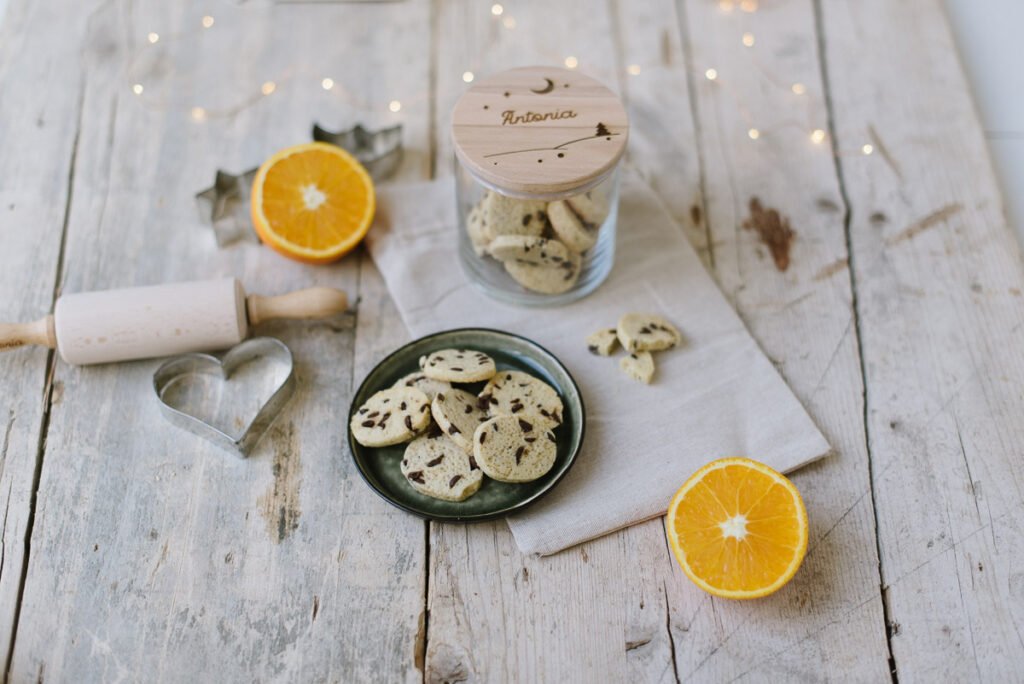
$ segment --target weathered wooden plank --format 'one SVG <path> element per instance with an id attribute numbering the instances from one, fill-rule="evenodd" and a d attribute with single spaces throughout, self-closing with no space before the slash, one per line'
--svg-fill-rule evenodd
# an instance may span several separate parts
<path id="1" fill-rule="evenodd" d="M 299 389 L 264 442 L 247 461 L 236 460 L 162 421 L 149 387 L 156 361 L 82 369 L 59 365 L 41 479 L 30 563 L 11 678 L 104 679 L 266 681 L 421 680 L 414 660 L 423 610 L 425 541 L 422 523 L 387 506 L 363 485 L 346 455 L 344 419 L 356 369 L 366 370 L 377 348 L 357 344 L 351 320 L 261 328 L 287 342 L 295 354 Z M 65 288 L 72 290 L 236 274 L 255 292 L 273 293 L 316 283 L 341 286 L 357 294 L 359 255 L 327 268 L 302 267 L 253 244 L 217 250 L 208 229 L 197 224 L 192 194 L 209 182 L 216 167 L 245 168 L 281 146 L 307 140 L 312 119 L 329 125 L 389 123 L 388 100 L 402 99 L 407 145 L 426 151 L 428 124 L 428 1 L 401 4 L 214 8 L 215 26 L 204 33 L 199 19 L 211 9 L 207 4 L 109 3 L 95 15 L 85 47 L 86 80 L 81 138 L 68 235 Z M 427 172 L 425 152 L 409 154 L 402 175 L 417 178 Z M 268 79 L 278 86 L 271 97 L 257 94 Z M 192 107 L 206 107 L 206 119 L 191 116 Z M 154 46 L 145 41 L 149 30 L 162 36 Z M 321 88 L 323 77 L 335 79 L 334 91 Z M 48 3 L 55 13 L 77 3 Z M 132 95 L 131 82 L 144 85 L 142 97 Z M 364 319 L 359 330 L 375 335 Z"/>
<path id="2" fill-rule="evenodd" d="M 5 8 L 0 39 L 0 154 L 0 321 L 32 321 L 49 312 L 53 301 L 70 188 L 69 176 L 74 166 L 81 105 L 82 68 L 75 63 L 88 8 L 81 2 L 61 11 L 38 3 L 16 2 Z M 27 555 L 26 539 L 32 528 L 32 505 L 40 446 L 40 432 L 49 403 L 48 352 L 39 348 L 0 354 L 0 381 L 4 390 L 0 402 L 0 507 L 3 511 L 0 526 L 0 659 L 5 669 L 11 649 Z M 60 32 L 51 30 L 57 22 L 62 26 Z"/>
<path id="3" fill-rule="evenodd" d="M 430 614 L 427 653 L 427 681 L 504 681 L 579 681 L 596 677 L 608 681 L 675 681 L 668 630 L 663 573 L 671 572 L 662 524 L 652 521 L 548 558 L 521 555 L 504 522 L 470 526 L 432 525 L 430 541 Z M 507 6 L 501 18 L 489 13 L 486 5 L 470 2 L 448 2 L 439 4 L 438 35 L 460 35 L 460 41 L 438 41 L 436 113 L 439 174 L 450 173 L 452 154 L 446 125 L 453 105 L 466 86 L 461 77 L 466 70 L 480 76 L 513 66 L 534 63 L 561 63 L 568 55 L 577 58 L 581 70 L 615 88 L 621 68 L 616 53 L 610 8 L 584 2 L 559 3 L 558 13 L 522 3 Z M 637 574 L 637 559 L 658 570 Z"/>
<path id="4" fill-rule="evenodd" d="M 631 127 L 627 161 L 660 196 L 669 212 L 684 229 L 688 238 L 706 264 L 710 266 L 709 240 L 704 205 L 701 170 L 701 148 L 696 144 L 697 134 L 691 107 L 690 87 L 693 82 L 687 70 L 687 58 L 680 40 L 679 18 L 674 2 L 644 0 L 640 2 L 612 1 L 613 37 L 617 55 L 620 92 L 628 104 Z"/>
<path id="5" fill-rule="evenodd" d="M 849 232 L 867 391 L 867 421 L 880 540 L 882 572 L 892 628 L 892 650 L 901 681 L 959 680 L 1007 681 L 1019 678 L 1024 654 L 1024 594 L 1021 466 L 1024 348 L 1024 280 L 1019 249 L 1008 224 L 975 111 L 940 2 L 925 0 L 903 3 L 871 1 L 821 3 L 821 20 L 845 193 L 849 201 Z M 860 153 L 864 144 L 873 145 L 872 155 Z"/>
<path id="6" fill-rule="evenodd" d="M 827 127 L 813 6 L 809 1 L 767 5 L 754 12 L 743 11 L 740 4 L 693 1 L 681 3 L 693 85 L 712 256 L 716 277 L 757 339 L 835 448 L 834 455 L 792 475 L 807 504 L 811 527 L 810 553 L 792 584 L 771 598 L 751 603 L 711 600 L 686 584 L 672 607 L 672 624 L 686 635 L 675 640 L 680 678 L 716 681 L 736 678 L 825 680 L 838 679 L 875 680 L 886 677 L 888 656 L 880 591 L 869 480 L 862 416 L 862 392 L 857 345 L 852 326 L 851 292 L 837 173 L 827 144 L 815 145 L 810 131 Z M 773 254 L 765 239 L 781 230 L 784 220 L 795 234 L 792 245 Z M 803 83 L 806 95 L 794 94 L 791 84 Z M 756 197 L 764 208 L 759 214 L 752 203 Z M 705 76 L 708 68 L 717 72 L 714 81 Z"/>

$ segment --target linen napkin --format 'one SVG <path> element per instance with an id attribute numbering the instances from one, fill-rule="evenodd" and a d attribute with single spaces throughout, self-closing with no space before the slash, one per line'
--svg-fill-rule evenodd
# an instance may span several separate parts
<path id="1" fill-rule="evenodd" d="M 391 187 L 380 191 L 377 223 L 366 242 L 406 325 L 413 337 L 451 328 L 475 326 L 503 329 L 534 340 L 555 354 L 578 381 L 587 408 L 585 441 L 574 467 L 546 497 L 507 522 L 521 551 L 547 555 L 664 513 L 674 492 L 694 471 L 714 458 L 746 455 L 786 473 L 825 455 L 830 446 L 743 325 L 653 191 L 633 173 L 624 173 L 622 183 L 616 259 L 611 275 L 594 293 L 570 305 L 550 308 L 520 308 L 492 300 L 470 283 L 457 262 L 454 190 L 450 180 Z M 652 385 L 637 383 L 618 368 L 618 358 L 590 355 L 583 340 L 590 332 L 614 326 L 622 313 L 649 312 L 664 316 L 682 330 L 682 346 L 655 354 L 656 372 Z"/>

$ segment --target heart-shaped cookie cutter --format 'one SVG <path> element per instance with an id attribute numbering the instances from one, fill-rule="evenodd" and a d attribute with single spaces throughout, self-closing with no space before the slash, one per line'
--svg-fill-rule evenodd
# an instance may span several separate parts
<path id="1" fill-rule="evenodd" d="M 276 338 L 259 337 L 246 340 L 227 351 L 221 359 L 209 354 L 192 353 L 172 358 L 161 365 L 154 374 L 153 385 L 163 414 L 168 421 L 205 439 L 222 448 L 244 457 L 250 453 L 293 394 L 295 385 L 293 357 L 288 347 Z M 164 395 L 172 383 L 184 376 L 198 374 L 214 376 L 229 381 L 233 372 L 241 366 L 262 357 L 286 368 L 286 377 L 280 382 L 249 423 L 237 436 L 230 434 L 199 418 L 177 408 L 166 401 Z"/>

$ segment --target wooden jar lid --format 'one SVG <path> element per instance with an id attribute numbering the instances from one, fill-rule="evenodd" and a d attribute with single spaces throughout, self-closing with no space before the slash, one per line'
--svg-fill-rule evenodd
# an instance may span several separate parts
<path id="1" fill-rule="evenodd" d="M 628 135 L 628 118 L 618 97 L 602 84 L 574 70 L 537 66 L 504 71 L 473 85 L 456 103 L 452 117 L 452 136 L 458 160 L 475 176 L 501 191 L 521 195 L 551 195 L 573 191 L 599 179 L 617 164 L 624 152 Z"/>

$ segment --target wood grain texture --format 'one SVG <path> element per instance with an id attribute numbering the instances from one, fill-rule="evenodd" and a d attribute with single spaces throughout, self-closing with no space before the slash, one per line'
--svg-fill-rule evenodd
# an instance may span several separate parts
<path id="1" fill-rule="evenodd" d="M 681 19 L 674 2 L 613 0 L 612 40 L 618 63 L 617 79 L 632 123 L 627 162 L 660 196 L 669 212 L 683 228 L 686 235 L 709 269 L 711 260 L 701 169 L 701 148 L 697 141 L 691 93 L 699 77 L 689 65 L 681 38 Z"/>
<path id="2" fill-rule="evenodd" d="M 826 125 L 813 8 L 810 2 L 791 2 L 748 14 L 737 8 L 727 13 L 716 4 L 695 1 L 681 3 L 685 43 L 690 57 L 707 220 L 715 276 L 761 345 L 834 447 L 833 455 L 792 475 L 804 497 L 812 526 L 809 553 L 802 569 L 786 589 L 756 604 L 709 599 L 685 583 L 672 607 L 672 623 L 686 629 L 688 638 L 675 640 L 681 680 L 885 678 L 888 656 L 878 576 L 873 517 L 860 405 L 862 393 L 856 337 L 852 334 L 851 285 L 845 270 L 828 279 L 817 278 L 823 267 L 845 259 L 845 241 L 835 165 L 828 149 L 811 144 L 808 134 L 818 121 Z M 757 226 L 750 226 L 754 198 L 777 214 L 777 228 L 788 222 L 796 236 L 782 271 Z M 804 99 L 795 96 L 788 85 L 803 82 L 811 95 Z M 744 47 L 740 37 L 748 31 L 758 38 L 753 48 Z M 715 82 L 703 77 L 709 67 L 718 70 Z M 760 129 L 757 141 L 749 137 L 750 128 Z"/>
<path id="3" fill-rule="evenodd" d="M 82 369 L 59 364 L 42 470 L 30 562 L 10 679 L 197 681 L 349 681 L 356 680 L 421 681 L 414 658 L 425 593 L 423 524 L 387 506 L 362 484 L 344 450 L 342 416 L 351 393 L 354 367 L 365 369 L 369 359 L 357 356 L 352 320 L 332 321 L 269 323 L 254 332 L 280 337 L 295 353 L 298 391 L 249 460 L 234 459 L 164 422 L 148 390 L 157 361 Z M 248 243 L 217 251 L 209 228 L 197 224 L 192 194 L 209 183 L 216 167 L 248 168 L 275 149 L 307 139 L 313 119 L 333 127 L 360 121 L 374 127 L 393 121 L 386 104 L 399 93 L 408 114 L 406 140 L 415 149 L 427 148 L 427 101 L 415 98 L 427 90 L 427 2 L 355 6 L 217 7 L 215 31 L 203 34 L 199 19 L 210 9 L 206 3 L 108 3 L 95 13 L 82 52 L 87 78 L 68 232 L 65 289 L 70 291 L 235 274 L 254 291 L 281 292 L 315 284 L 357 291 L 358 258 L 315 270 L 286 260 L 264 248 Z M 280 83 L 273 97 L 258 96 L 228 115 L 217 113 L 270 78 Z M 155 99 L 134 96 L 124 75 L 135 51 L 155 51 L 131 73 Z M 328 69 L 343 90 L 366 97 L 365 107 L 319 86 Z M 418 179 L 426 170 L 425 155 L 409 154 L 401 174 Z M 345 41 L 323 39 L 338 26 L 350 27 Z M 189 113 L 194 106 L 208 107 L 208 118 L 197 122 Z M 148 30 L 163 35 L 154 47 L 145 42 Z M 387 35 L 358 28 L 388 25 Z M 54 13 L 74 5 L 50 0 Z"/>
<path id="4" fill-rule="evenodd" d="M 633 670 L 627 661 L 627 589 L 634 581 L 620 538 L 636 536 L 641 528 L 659 535 L 662 526 L 656 521 L 543 559 L 520 553 L 504 522 L 468 526 L 431 525 L 429 627 L 426 654 L 426 681 L 575 681 L 588 676 L 622 682 Z M 511 31 L 481 3 L 463 1 L 438 4 L 438 35 L 460 35 L 460 41 L 438 41 L 436 115 L 438 123 L 439 174 L 449 173 L 452 151 L 447 129 L 449 111 L 466 87 L 459 76 L 468 68 L 483 76 L 514 64 L 559 64 L 569 55 L 577 57 L 582 72 L 616 89 L 618 68 L 614 53 L 608 50 L 613 21 L 607 7 L 586 2 L 561 2 L 557 13 L 517 6 L 506 9 L 517 22 Z M 668 568 L 664 541 L 660 541 L 661 559 L 649 561 Z M 667 648 L 657 652 L 662 667 L 672 662 Z"/>
<path id="5" fill-rule="evenodd" d="M 893 655 L 901 681 L 957 680 L 1008 681 L 1019 678 L 1024 657 L 1024 537 L 1020 466 L 1024 373 L 1024 282 L 1019 249 L 1010 229 L 969 92 L 940 3 L 928 0 L 900 3 L 872 0 L 820 4 L 837 145 L 855 154 L 839 157 L 850 211 L 849 233 L 867 392 L 867 418 L 884 586 L 888 603 Z M 855 153 L 865 143 L 875 146 L 870 157 Z"/>
<path id="6" fill-rule="evenodd" d="M 543 65 L 503 70 L 476 81 L 457 100 L 451 112 L 451 136 L 460 162 L 474 175 L 507 192 L 531 195 L 556 195 L 562 193 L 577 193 L 606 176 L 615 167 L 625 151 L 629 129 L 626 113 L 618 96 L 601 83 L 575 69 Z"/>
<path id="7" fill-rule="evenodd" d="M 1024 276 L 946 23 L 936 0 L 761 3 L 755 14 L 703 0 L 573 0 L 556 6 L 508 1 L 502 16 L 471 0 L 269 6 L 12 0 L 0 39 L 0 157 L 1 319 L 29 321 L 47 312 L 59 287 L 75 291 L 234 275 L 261 295 L 324 284 L 351 292 L 357 312 L 325 321 L 270 322 L 253 331 L 282 338 L 295 352 L 299 391 L 252 458 L 238 461 L 163 422 L 144 394 L 157 361 L 81 369 L 57 363 L 49 381 L 47 352 L 25 349 L 0 356 L 0 506 L 5 508 L 0 559 L 0 652 L 8 652 L 17 625 L 10 680 L 300 681 L 557 681 L 886 680 L 892 655 L 900 680 L 1005 680 L 1017 677 L 1024 654 L 1020 467 Z M 399 180 L 451 174 L 450 108 L 464 90 L 463 71 L 485 75 L 525 63 L 561 65 L 567 57 L 622 96 L 632 122 L 629 161 L 657 190 L 767 353 L 834 446 L 836 454 L 793 475 L 808 505 L 812 535 L 807 561 L 790 586 L 767 600 L 741 603 L 713 600 L 687 581 L 666 549 L 663 522 L 655 519 L 544 559 L 521 555 L 503 522 L 472 526 L 428 525 L 384 505 L 357 477 L 337 423 L 358 380 L 408 337 L 378 271 L 362 249 L 330 268 L 301 266 L 253 244 L 217 250 L 210 230 L 197 224 L 191 196 L 220 169 L 248 169 L 279 147 L 307 140 L 313 119 L 330 129 L 404 122 L 406 150 Z M 217 24 L 205 33 L 199 19 L 210 11 Z M 829 135 L 815 146 L 809 132 L 821 128 Z M 258 89 L 270 79 L 277 91 L 265 98 Z"/>
<path id="8" fill-rule="evenodd" d="M 69 179 L 75 169 L 84 71 L 76 60 L 89 9 L 83 2 L 61 8 L 35 3 L 15 3 L 7 7 L 0 33 L 0 78 L 4 95 L 0 99 L 0 243 L 0 294 L 0 321 L 31 321 L 50 312 L 55 296 L 64 229 L 71 190 Z M 15 634 L 30 535 L 33 528 L 33 502 L 41 448 L 41 428 L 47 419 L 53 354 L 42 348 L 27 348 L 0 355 L 0 501 L 0 655 L 6 667 Z M 50 29 L 60 23 L 61 31 Z"/>

